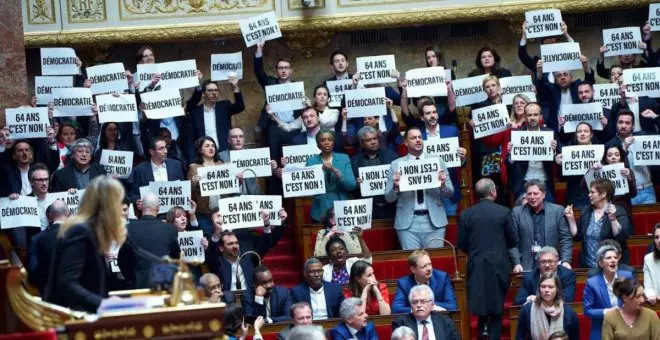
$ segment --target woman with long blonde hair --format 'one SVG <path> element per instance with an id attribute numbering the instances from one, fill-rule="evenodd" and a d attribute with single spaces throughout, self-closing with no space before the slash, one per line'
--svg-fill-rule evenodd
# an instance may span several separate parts
<path id="1" fill-rule="evenodd" d="M 113 243 L 121 246 L 126 238 L 126 231 L 125 222 L 122 217 L 122 204 L 125 191 L 120 182 L 108 176 L 99 176 L 91 181 L 87 187 L 80 203 L 78 214 L 68 219 L 61 227 L 58 234 L 58 242 L 53 255 L 53 261 L 44 296 L 45 301 L 76 310 L 85 311 L 95 313 L 107 293 L 106 280 L 106 262 L 103 255 L 109 251 Z"/>

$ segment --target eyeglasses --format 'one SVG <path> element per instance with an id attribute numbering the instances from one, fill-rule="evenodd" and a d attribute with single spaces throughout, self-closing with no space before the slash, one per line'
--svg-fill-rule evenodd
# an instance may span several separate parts
<path id="1" fill-rule="evenodd" d="M 278 65 L 277 70 L 289 70 L 292 68 L 289 66 L 279 66 Z"/>
<path id="2" fill-rule="evenodd" d="M 539 264 L 546 265 L 553 264 L 558 261 L 554 260 L 544 260 L 539 262 L 541 263 Z"/>
<path id="3" fill-rule="evenodd" d="M 308 270 L 307 273 L 311 275 L 321 275 L 323 274 L 323 270 L 321 269 L 317 270 Z"/>
<path id="4" fill-rule="evenodd" d="M 421 299 L 417 300 L 412 300 L 411 303 L 412 306 L 419 305 L 428 304 L 432 302 L 433 302 L 433 300 L 427 299 Z"/>

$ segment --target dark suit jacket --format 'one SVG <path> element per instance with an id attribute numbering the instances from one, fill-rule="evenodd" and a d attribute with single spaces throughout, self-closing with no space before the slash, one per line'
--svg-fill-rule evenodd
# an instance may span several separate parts
<path id="1" fill-rule="evenodd" d="M 431 312 L 430 318 L 433 325 L 434 333 L 436 339 L 449 340 L 460 340 L 461 337 L 454 323 L 449 317 L 437 312 Z M 402 326 L 410 327 L 415 333 L 417 339 L 421 339 L 421 335 L 418 333 L 417 322 L 414 316 L 410 313 L 409 313 L 394 320 L 392 324 L 392 329 L 394 330 Z"/>
<path id="2" fill-rule="evenodd" d="M 21 174 L 14 160 L 11 159 L 10 150 L 6 150 L 3 154 L 7 153 L 7 159 L 0 161 L 0 164 L 4 164 L 0 169 L 0 197 L 5 197 L 15 193 L 20 193 L 22 188 L 22 183 Z M 48 167 L 51 174 L 57 169 L 59 157 L 59 151 L 48 150 L 47 159 L 38 159 L 36 156 L 37 149 L 33 148 L 33 151 L 35 162 L 30 165 L 28 171 L 28 179 L 30 178 L 33 170 L 33 165 L 39 162 L 43 162 Z"/>
<path id="3" fill-rule="evenodd" d="M 294 145 L 304 145 L 309 144 L 307 140 L 307 133 L 306 131 L 302 131 L 293 136 L 292 143 Z"/>
<path id="4" fill-rule="evenodd" d="M 49 277 L 43 297 L 44 301 L 49 302 L 75 310 L 95 313 L 107 292 L 105 282 L 106 265 L 102 254 L 98 250 L 98 241 L 95 234 L 87 224 L 79 224 L 70 228 L 62 238 L 58 240 L 57 245 L 53 253 Z"/>
<path id="5" fill-rule="evenodd" d="M 234 93 L 235 101 L 233 104 L 230 100 L 222 100 L 215 103 L 215 116 L 217 141 L 218 143 L 216 151 L 222 151 L 230 148 L 227 139 L 229 130 L 233 127 L 231 119 L 233 115 L 240 113 L 245 109 L 242 93 Z M 192 124 L 194 140 L 206 136 L 204 117 L 204 104 L 198 105 L 202 97 L 202 91 L 201 87 L 197 87 L 191 97 L 186 104 L 186 110 L 189 114 L 189 118 Z"/>
<path id="6" fill-rule="evenodd" d="M 81 189 L 85 188 L 79 188 L 75 177 L 73 161 L 70 161 L 68 165 L 56 171 L 52 176 L 50 183 L 50 192 L 59 192 L 66 191 L 72 188 Z M 96 177 L 107 174 L 105 168 L 101 165 L 97 163 L 91 162 L 88 170 L 90 177 L 90 181 Z"/>
<path id="7" fill-rule="evenodd" d="M 576 312 L 568 305 L 564 303 L 563 320 L 563 325 L 564 331 L 568 336 L 568 340 L 579 340 L 579 320 Z M 531 339 L 531 311 L 532 303 L 526 305 L 521 309 L 517 331 L 516 340 L 520 340 Z"/>
<path id="8" fill-rule="evenodd" d="M 29 259 L 29 277 L 32 277 L 31 282 L 35 283 L 42 294 L 45 290 L 50 271 L 51 261 L 53 257 L 53 252 L 57 244 L 57 236 L 61 223 L 56 224 L 50 224 L 46 230 L 42 231 L 33 237 L 32 240 L 30 253 L 34 254 Z"/>
<path id="9" fill-rule="evenodd" d="M 622 251 L 620 263 L 629 264 L 629 253 L 627 243 L 628 234 L 631 229 L 629 217 L 625 209 L 617 205 L 616 208 L 616 216 L 621 226 L 621 231 L 614 237 L 610 220 L 606 217 L 601 227 L 600 240 L 613 239 L 620 243 Z M 575 236 L 575 241 L 582 241 L 588 229 L 589 222 L 593 216 L 593 209 L 591 205 L 589 205 L 582 210 L 581 215 L 577 221 L 577 233 Z M 580 259 L 581 267 L 587 267 L 586 262 L 586 249 L 580 252 Z"/>
<path id="10" fill-rule="evenodd" d="M 337 318 L 340 316 L 339 312 L 340 306 L 344 299 L 343 291 L 341 285 L 340 285 L 323 281 L 323 286 L 326 303 L 328 318 Z M 306 282 L 304 282 L 291 289 L 291 297 L 292 303 L 303 302 L 303 301 L 311 304 L 310 288 Z"/>
<path id="11" fill-rule="evenodd" d="M 178 242 L 178 233 L 175 226 L 171 224 L 163 222 L 152 216 L 143 216 L 141 220 L 132 221 L 127 225 L 128 237 L 132 244 L 158 257 L 167 255 L 173 258 L 179 258 L 180 252 L 180 248 Z M 138 253 L 141 251 L 134 249 L 127 241 L 119 251 L 118 258 L 118 264 L 122 273 L 127 281 L 132 282 L 132 286 L 137 289 L 144 288 L 151 288 L 152 284 L 151 278 L 152 268 L 156 263 L 150 258 L 146 258 Z"/>
<path id="12" fill-rule="evenodd" d="M 353 336 L 347 327 L 344 322 L 340 322 L 338 325 L 331 329 L 330 333 L 332 340 L 354 340 Z M 369 321 L 366 326 L 361 330 L 356 333 L 358 340 L 379 340 L 374 324 Z"/>
<path id="13" fill-rule="evenodd" d="M 140 199 L 140 195 L 139 188 L 143 186 L 148 186 L 150 182 L 154 182 L 153 170 L 151 166 L 151 160 L 146 160 L 134 168 L 129 182 L 131 185 L 131 189 L 129 193 L 129 197 L 133 203 Z M 166 159 L 165 161 L 166 169 L 169 181 L 186 180 L 183 173 L 181 164 L 179 161 L 171 159 Z"/>
<path id="14" fill-rule="evenodd" d="M 287 340 L 289 334 L 291 330 L 294 326 L 292 325 L 290 325 L 278 333 L 277 334 L 277 340 Z"/>
<path id="15" fill-rule="evenodd" d="M 514 305 L 520 305 L 525 304 L 527 297 L 531 295 L 537 295 L 539 281 L 540 279 L 540 271 L 538 268 L 525 274 L 522 286 L 520 288 L 517 295 L 514 300 Z M 574 302 L 576 285 L 576 276 L 574 272 L 560 265 L 557 267 L 557 274 L 560 278 L 563 296 L 563 301 L 570 303 Z"/>
<path id="16" fill-rule="evenodd" d="M 546 126 L 557 132 L 559 131 L 559 125 L 558 116 L 561 100 L 561 89 L 558 84 L 549 82 L 547 73 L 544 73 L 542 79 L 537 79 L 535 84 L 541 100 L 548 103 L 550 109 L 548 112 L 548 116 L 544 116 L 544 119 Z M 584 81 L 578 79 L 573 81 L 570 87 L 570 91 L 573 103 L 579 103 L 578 90 L 578 86 L 584 82 L 595 84 L 595 74 L 592 69 L 590 73 L 586 73 Z"/>
<path id="17" fill-rule="evenodd" d="M 282 322 L 290 320 L 289 309 L 291 305 L 291 299 L 289 289 L 285 287 L 277 286 L 272 287 L 272 293 L 270 299 L 270 318 L 275 322 Z M 259 304 L 255 302 L 255 292 L 254 288 L 250 288 L 243 296 L 242 302 L 246 315 L 257 316 L 262 316 L 266 318 L 266 311 L 265 300 L 263 305 Z"/>
<path id="18" fill-rule="evenodd" d="M 513 165 L 509 160 L 511 156 L 509 153 L 505 162 L 507 169 L 510 189 L 512 193 L 517 193 L 517 191 L 521 189 L 524 183 L 524 179 L 528 169 L 529 161 L 514 161 Z M 544 161 L 543 164 L 544 171 L 547 179 L 548 189 L 554 192 L 554 185 L 552 168 L 553 168 L 554 161 Z M 527 131 L 527 128 L 523 127 L 511 131 Z M 551 131 L 551 129 L 541 126 L 540 131 Z"/>
<path id="19" fill-rule="evenodd" d="M 458 307 L 450 278 L 448 274 L 438 269 L 434 269 L 429 284 L 434 294 L 435 300 L 435 305 L 445 308 L 447 310 L 458 310 Z M 392 304 L 392 313 L 410 313 L 410 305 L 408 299 L 408 295 L 411 289 L 417 284 L 412 274 L 405 276 L 397 281 L 397 288 L 394 300 Z"/>

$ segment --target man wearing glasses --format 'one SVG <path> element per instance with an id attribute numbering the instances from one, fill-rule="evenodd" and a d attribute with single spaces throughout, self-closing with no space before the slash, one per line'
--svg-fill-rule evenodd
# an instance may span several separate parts
<path id="1" fill-rule="evenodd" d="M 408 302 L 412 307 L 409 313 L 393 321 L 392 325 L 393 331 L 400 327 L 404 326 L 412 329 L 415 333 L 415 339 L 422 340 L 460 340 L 461 337 L 453 321 L 448 317 L 436 311 L 434 303 L 435 297 L 432 289 L 427 284 L 420 284 L 413 287 L 408 295 Z"/>
<path id="2" fill-rule="evenodd" d="M 70 156 L 71 160 L 65 167 L 56 171 L 53 175 L 50 185 L 50 192 L 57 192 L 68 191 L 72 189 L 80 190 L 86 188 L 92 179 L 102 175 L 106 175 L 105 168 L 101 165 L 92 161 L 92 153 L 93 147 L 87 139 L 78 139 L 70 146 L 71 154 Z"/>
<path id="3" fill-rule="evenodd" d="M 139 190 L 139 187 L 148 186 L 150 182 L 165 182 L 170 181 L 185 180 L 181 163 L 173 159 L 167 159 L 168 151 L 166 141 L 160 137 L 156 137 L 151 140 L 149 148 L 150 159 L 146 160 L 134 168 L 129 183 L 132 185 L 129 193 L 130 200 L 135 203 L 138 210 L 142 210 L 142 202 Z"/>
<path id="4" fill-rule="evenodd" d="M 291 302 L 294 304 L 300 302 L 306 302 L 311 306 L 313 314 L 314 321 L 340 317 L 340 307 L 344 297 L 341 285 L 333 283 L 326 282 L 322 280 L 323 272 L 323 265 L 319 259 L 315 258 L 309 258 L 304 265 L 304 275 L 306 281 L 291 289 Z"/>
<path id="5" fill-rule="evenodd" d="M 525 274 L 523 282 L 514 301 L 514 305 L 521 305 L 535 301 L 536 297 L 534 294 L 537 290 L 540 278 L 544 273 L 556 273 L 560 280 L 561 284 L 564 301 L 570 303 L 574 302 L 576 283 L 576 276 L 573 271 L 563 266 L 559 266 L 559 255 L 557 251 L 554 247 L 546 246 L 540 249 L 537 256 L 537 268 L 532 271 Z"/>

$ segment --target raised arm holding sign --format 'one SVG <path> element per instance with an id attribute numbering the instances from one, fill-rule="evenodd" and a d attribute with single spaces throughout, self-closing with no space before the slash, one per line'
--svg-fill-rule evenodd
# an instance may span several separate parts
<path id="1" fill-rule="evenodd" d="M 1 229 L 7 229 L 21 227 L 39 227 L 41 226 L 37 201 L 37 197 L 19 196 L 18 199 L 0 198 L 0 225 Z"/>
<path id="2" fill-rule="evenodd" d="M 283 154 L 283 158 L 287 161 L 285 167 L 298 166 L 304 166 L 309 158 L 316 155 L 322 153 L 316 144 L 308 144 L 306 145 L 299 145 L 283 146 L 282 150 Z"/>
<path id="3" fill-rule="evenodd" d="M 234 197 L 219 199 L 218 206 L 222 214 L 223 230 L 230 230 L 242 228 L 252 228 L 264 226 L 264 222 L 261 217 L 260 208 L 256 201 L 249 196 L 238 196 Z"/>
<path id="4" fill-rule="evenodd" d="M 585 175 L 585 180 L 588 188 L 591 186 L 591 182 L 596 179 L 606 179 L 610 180 L 613 184 L 615 189 L 614 195 L 617 196 L 623 195 L 629 193 L 628 178 L 622 175 L 622 171 L 625 167 L 625 163 L 621 162 L 603 166 L 597 170 L 593 168 L 589 170 Z"/>
<path id="5" fill-rule="evenodd" d="M 93 94 L 99 94 L 115 92 L 122 93 L 129 88 L 125 69 L 123 63 L 113 63 L 111 64 L 106 64 L 89 67 L 86 68 L 88 78 L 92 83 L 91 90 Z"/>
<path id="6" fill-rule="evenodd" d="M 239 182 L 236 176 L 237 170 L 235 164 L 223 164 L 225 165 L 207 166 L 197 168 L 197 175 L 200 179 L 199 184 L 201 196 L 206 197 L 214 195 L 223 195 L 240 193 L 241 188 L 240 187 Z"/>
<path id="7" fill-rule="evenodd" d="M 10 135 L 13 140 L 32 138 L 42 138 L 47 137 L 47 130 L 50 125 L 48 115 L 48 107 L 23 107 L 21 108 L 5 109 L 6 125 L 10 132 Z"/>
<path id="8" fill-rule="evenodd" d="M 282 172 L 282 180 L 284 196 L 286 198 L 311 196 L 326 193 L 325 180 L 322 168 L 322 165 L 313 165 L 315 166 L 303 167 L 285 167 Z"/>
<path id="9" fill-rule="evenodd" d="M 345 104 L 348 111 L 347 114 L 347 118 L 357 118 L 375 116 L 383 116 L 387 114 L 387 107 L 384 87 L 378 87 L 374 88 L 370 88 L 351 90 L 347 90 L 344 95 L 345 99 Z"/>
<path id="10" fill-rule="evenodd" d="M 270 106 L 270 110 L 273 112 L 281 112 L 297 110 L 304 108 L 305 93 L 304 88 L 304 82 L 291 82 L 277 85 L 269 85 L 265 87 L 266 97 L 267 102 Z"/>
<path id="11" fill-rule="evenodd" d="M 399 189 L 401 192 L 418 190 L 436 188 L 440 187 L 442 184 L 439 179 L 438 172 L 442 169 L 438 158 L 427 158 L 423 159 L 406 161 L 401 163 L 398 169 L 401 175 L 399 185 Z"/>
<path id="12" fill-rule="evenodd" d="M 553 131 L 518 131 L 516 130 L 511 132 L 511 141 L 512 147 L 510 153 L 511 161 L 552 161 L 554 158 L 554 149 L 552 146 L 552 140 L 554 139 L 554 135 Z"/>
<path id="13" fill-rule="evenodd" d="M 656 97 L 660 97 L 660 67 L 655 67 L 651 68 L 645 68 L 623 69 L 623 83 L 626 88 L 626 95 L 630 97 L 634 97 L 647 96 L 655 98 Z"/>
<path id="14" fill-rule="evenodd" d="M 184 112 L 180 95 L 179 90 L 175 89 L 165 89 L 158 91 L 148 92 L 141 94 L 141 99 L 145 107 L 144 111 L 149 119 L 161 119 L 179 116 L 183 116 Z"/>
<path id="15" fill-rule="evenodd" d="M 360 57 L 356 58 L 357 71 L 359 75 L 359 82 L 364 85 L 375 84 L 385 84 L 395 82 L 397 78 L 392 75 L 392 71 L 396 69 L 395 60 L 395 55 L 382 55 L 380 56 Z"/>
<path id="16" fill-rule="evenodd" d="M 46 196 L 46 206 L 50 206 L 55 200 L 60 200 L 66 203 L 67 206 L 70 211 L 71 215 L 77 214 L 79 207 L 81 201 L 84 194 L 85 190 L 78 190 L 73 193 L 66 191 L 62 192 L 48 193 Z"/>
<path id="17" fill-rule="evenodd" d="M 569 133 L 576 132 L 577 126 L 583 122 L 588 123 L 592 129 L 602 131 L 603 127 L 602 123 L 600 119 L 603 114 L 603 108 L 601 102 L 592 102 L 590 103 L 568 104 L 561 105 L 561 115 L 563 118 L 564 123 L 563 128 L 564 132 Z"/>
<path id="18" fill-rule="evenodd" d="M 361 199 L 341 201 L 334 201 L 334 211 L 336 224 L 338 229 L 347 232 L 351 232 L 356 227 L 363 229 L 370 229 L 372 224 L 372 218 L 373 198 L 367 198 L 365 199 Z"/>
<path id="19" fill-rule="evenodd" d="M 440 96 L 447 96 L 447 86 L 445 82 L 445 67 L 437 66 L 435 67 L 428 67 L 410 70 L 406 72 L 405 77 L 407 81 L 407 93 L 409 97 L 415 98 L 425 96 L 435 97 Z"/>
<path id="20" fill-rule="evenodd" d="M 478 76 L 453 80 L 452 85 L 456 98 L 456 105 L 457 107 L 470 105 L 482 102 L 487 99 L 487 95 L 483 88 L 483 80 L 487 75 L 480 75 Z"/>
<path id="21" fill-rule="evenodd" d="M 600 145 L 581 145 L 562 147 L 562 174 L 565 176 L 584 175 L 588 170 L 592 168 L 593 164 L 601 161 L 604 151 L 604 147 L 601 143 Z"/>
<path id="22" fill-rule="evenodd" d="M 240 28 L 247 47 L 251 47 L 259 42 L 264 42 L 282 37 L 282 35 L 275 12 L 269 12 L 248 19 L 239 21 Z"/>
<path id="23" fill-rule="evenodd" d="M 630 147 L 630 150 L 633 154 L 633 165 L 637 166 L 660 165 L 660 135 L 650 135 L 646 136 L 635 136 L 633 142 Z"/>
<path id="24" fill-rule="evenodd" d="M 98 113 L 99 123 L 102 124 L 108 122 L 138 122 L 138 119 L 136 98 L 134 94 L 122 94 L 117 96 L 109 94 L 107 95 L 102 95 L 96 96 L 96 101 L 98 108 Z"/>
<path id="25" fill-rule="evenodd" d="M 68 88 L 73 87 L 73 77 L 69 76 L 35 76 L 35 94 L 37 98 L 37 105 L 46 105 L 53 100 L 52 91 L 53 88 Z"/>
<path id="26" fill-rule="evenodd" d="M 640 42 L 642 42 L 641 31 L 639 27 L 622 27 L 624 28 L 605 29 L 602 31 L 603 39 L 603 45 L 608 49 L 604 54 L 605 57 L 634 54 L 641 54 L 644 52 L 640 47 Z"/>
<path id="27" fill-rule="evenodd" d="M 253 200 L 258 207 L 259 211 L 263 210 L 267 212 L 270 218 L 268 223 L 272 226 L 282 226 L 282 221 L 280 217 L 280 212 L 282 209 L 282 195 L 243 195 L 240 197 Z"/>
<path id="28" fill-rule="evenodd" d="M 160 74 L 160 81 L 159 83 L 162 89 L 184 89 L 199 86 L 200 84 L 197 72 L 196 59 L 190 59 L 186 60 L 167 62 L 158 64 L 158 71 Z"/>
<path id="29" fill-rule="evenodd" d="M 458 137 L 450 137 L 448 138 L 436 138 L 428 139 L 424 144 L 424 154 L 428 157 L 438 157 L 444 161 L 446 168 L 460 167 L 462 162 L 458 151 L 459 147 L 459 142 Z"/>
<path id="30" fill-rule="evenodd" d="M 243 171 L 243 177 L 246 178 L 257 177 L 268 177 L 272 176 L 272 170 L 270 162 L 270 150 L 267 146 L 263 148 L 236 150 L 231 150 L 230 155 L 231 163 L 233 163 L 239 171 Z M 244 171 L 249 169 L 253 171 Z"/>
<path id="31" fill-rule="evenodd" d="M 619 84 L 593 84 L 594 90 L 594 101 L 600 102 L 603 108 L 610 108 L 620 99 L 619 88 Z"/>
<path id="32" fill-rule="evenodd" d="M 563 35 L 561 28 L 562 18 L 561 11 L 557 9 L 545 9 L 543 10 L 529 11 L 525 13 L 525 19 L 527 23 L 526 36 L 528 39 Z"/>
<path id="33" fill-rule="evenodd" d="M 531 76 L 528 75 L 524 76 L 518 76 L 506 77 L 499 79 L 502 92 L 502 103 L 508 105 L 512 104 L 515 96 L 519 94 L 523 94 L 529 98 L 531 102 L 536 102 L 536 90 Z"/>
<path id="34" fill-rule="evenodd" d="M 214 81 L 221 81 L 228 80 L 230 76 L 235 75 L 238 80 L 243 79 L 243 63 L 242 52 L 240 51 L 235 53 L 221 54 L 211 54 L 211 79 Z"/>
<path id="35" fill-rule="evenodd" d="M 474 123 L 474 138 L 477 139 L 494 134 L 498 133 L 507 129 L 507 124 L 509 120 L 507 109 L 505 104 L 495 104 L 471 111 Z"/>
<path id="36" fill-rule="evenodd" d="M 93 103 L 91 90 L 88 88 L 53 88 L 52 91 L 54 109 L 53 114 L 54 117 L 86 116 L 90 116 L 93 115 L 92 111 Z"/>
<path id="37" fill-rule="evenodd" d="M 360 193 L 362 197 L 366 197 L 382 195 L 385 193 L 385 187 L 390 166 L 391 165 L 385 164 L 386 165 L 381 165 L 362 167 L 358 168 L 359 178 L 361 179 L 360 188 Z"/>
<path id="38" fill-rule="evenodd" d="M 326 85 L 328 88 L 330 96 L 328 105 L 331 107 L 341 107 L 345 92 L 353 88 L 353 83 L 352 79 L 343 79 L 341 80 L 333 80 L 335 81 L 330 80 L 326 81 Z"/>
<path id="39" fill-rule="evenodd" d="M 191 201 L 191 185 L 190 181 L 169 181 L 167 182 L 149 182 L 149 191 L 156 194 L 160 201 L 160 206 L 159 213 L 165 213 L 173 207 L 180 206 L 184 208 L 188 212 L 191 208 L 190 199 Z"/>
<path id="40" fill-rule="evenodd" d="M 183 260 L 188 263 L 194 263 L 192 262 L 203 263 L 205 260 L 205 252 L 204 247 L 202 244 L 203 234 L 203 230 L 196 230 L 194 231 L 186 231 L 178 233 L 178 239 L 179 247 L 183 255 Z"/>
<path id="41" fill-rule="evenodd" d="M 77 75 L 80 71 L 78 64 L 78 59 L 75 52 L 72 48 L 40 48 L 41 62 L 41 75 Z"/>
<path id="42" fill-rule="evenodd" d="M 99 163 L 104 166 L 108 175 L 115 175 L 122 179 L 126 179 L 130 177 L 132 169 L 134 152 L 130 151 L 123 151 L 107 150 L 103 149 L 101 153 L 101 158 Z"/>
<path id="43" fill-rule="evenodd" d="M 648 22 L 651 27 L 652 31 L 660 31 L 660 4 L 654 3 L 653 4 L 649 4 L 649 13 Z"/>
<path id="44" fill-rule="evenodd" d="M 541 52 L 541 59 L 543 62 L 542 67 L 544 73 L 559 71 L 566 71 L 582 69 L 583 65 L 581 59 L 580 43 L 569 42 L 564 43 L 546 44 L 540 46 Z"/>

